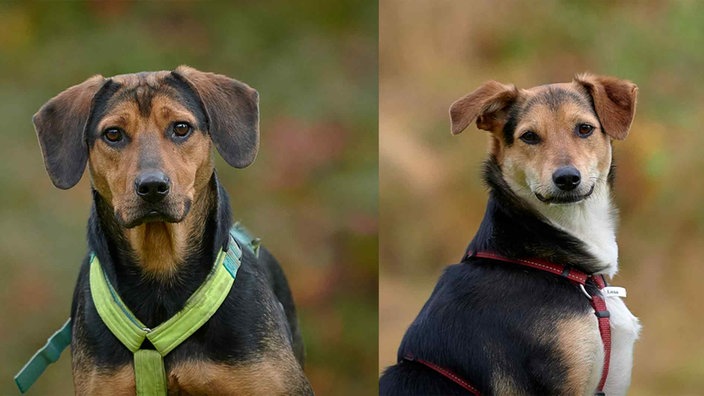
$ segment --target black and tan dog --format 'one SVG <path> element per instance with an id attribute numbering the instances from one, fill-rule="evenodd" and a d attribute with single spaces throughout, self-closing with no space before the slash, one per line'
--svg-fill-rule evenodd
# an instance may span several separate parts
<path id="1" fill-rule="evenodd" d="M 254 161 L 259 142 L 258 93 L 247 85 L 227 77 L 182 66 L 174 70 L 123 75 L 107 78 L 98 75 L 70 88 L 47 102 L 33 118 L 48 173 L 56 186 L 65 190 L 77 184 L 88 164 L 94 201 L 88 226 L 89 250 L 98 257 L 108 279 L 131 312 L 148 327 L 157 326 L 178 312 L 211 271 L 218 250 L 226 243 L 232 223 L 229 200 L 214 171 L 213 145 L 230 165 L 241 169 Z M 278 262 L 262 247 L 257 257 L 245 248 L 236 281 L 220 308 L 200 329 L 164 358 L 169 395 L 307 395 L 313 393 L 303 371 L 303 344 L 289 287 Z M 82 265 L 74 295 L 71 315 L 73 326 L 72 352 L 75 393 L 82 395 L 128 395 L 136 393 L 131 352 L 111 333 L 96 312 L 88 282 L 89 256 Z"/>
<path id="2" fill-rule="evenodd" d="M 630 82 L 608 77 L 581 75 L 569 83 L 545 85 L 526 90 L 491 81 L 451 105 L 452 132 L 457 135 L 475 121 L 478 128 L 491 132 L 489 159 L 485 162 L 484 175 L 491 192 L 485 216 L 461 263 L 447 268 L 421 311 L 404 336 L 398 355 L 399 363 L 387 369 L 380 380 L 381 395 L 593 395 L 598 391 L 610 395 L 625 395 L 630 383 L 633 346 L 641 326 L 620 298 L 618 288 L 605 289 L 603 275 L 612 276 L 617 272 L 617 247 L 615 239 L 615 212 L 610 195 L 613 181 L 612 140 L 626 138 L 635 113 L 637 87 Z"/>

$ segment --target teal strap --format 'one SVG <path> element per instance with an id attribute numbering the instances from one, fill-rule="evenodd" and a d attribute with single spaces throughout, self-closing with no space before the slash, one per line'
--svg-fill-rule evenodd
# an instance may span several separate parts
<path id="1" fill-rule="evenodd" d="M 166 375 L 163 360 L 161 354 L 155 350 L 147 350 L 141 349 L 134 352 L 134 369 L 136 385 L 136 390 L 137 396 L 146 396 L 167 395 Z"/>
<path id="2" fill-rule="evenodd" d="M 15 382 L 21 393 L 25 393 L 41 375 L 49 365 L 57 361 L 65 348 L 69 346 L 71 342 L 71 322 L 70 317 L 61 328 L 48 338 L 47 343 L 39 350 L 34 355 L 25 365 L 14 378 Z"/>
<path id="3" fill-rule="evenodd" d="M 254 238 L 244 226 L 240 222 L 236 222 L 232 227 L 230 231 L 231 236 L 250 251 L 257 257 L 259 257 L 259 250 L 261 242 L 259 238 Z"/>

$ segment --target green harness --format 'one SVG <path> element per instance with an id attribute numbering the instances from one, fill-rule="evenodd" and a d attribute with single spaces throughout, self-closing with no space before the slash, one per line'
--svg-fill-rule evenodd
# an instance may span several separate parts
<path id="1" fill-rule="evenodd" d="M 145 326 L 125 305 L 106 277 L 97 257 L 91 255 L 89 281 L 92 298 L 101 319 L 120 342 L 133 353 L 134 368 L 137 396 L 167 395 L 167 385 L 163 358 L 201 327 L 215 313 L 227 296 L 234 282 L 239 267 L 242 254 L 238 241 L 258 256 L 259 240 L 252 238 L 237 222 L 231 229 L 227 251 L 221 249 L 218 253 L 213 268 L 203 284 L 199 287 L 187 301 L 183 309 L 166 321 L 152 329 Z M 62 328 L 49 338 L 47 344 L 35 354 L 15 377 L 15 381 L 21 392 L 25 393 L 51 363 L 57 361 L 62 352 L 71 343 L 71 323 L 70 318 Z M 145 339 L 149 340 L 155 349 L 140 349 Z"/>

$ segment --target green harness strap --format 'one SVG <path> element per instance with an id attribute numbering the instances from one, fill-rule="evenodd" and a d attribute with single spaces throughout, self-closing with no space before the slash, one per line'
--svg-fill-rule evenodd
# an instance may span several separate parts
<path id="1" fill-rule="evenodd" d="M 215 313 L 227 296 L 233 284 L 239 266 L 242 252 L 234 239 L 230 239 L 228 252 L 220 250 L 216 259 L 213 271 L 209 274 L 206 280 L 187 301 L 183 309 L 157 327 L 150 329 L 135 317 L 122 301 L 107 279 L 96 256 L 92 258 L 90 266 L 90 287 L 93 301 L 102 320 L 110 330 L 134 355 L 134 368 L 137 396 L 167 395 L 167 386 L 163 358 L 201 327 Z M 140 349 L 145 339 L 148 339 L 155 349 Z"/>
<path id="2" fill-rule="evenodd" d="M 138 320 L 124 304 L 105 276 L 97 258 L 93 254 L 90 265 L 90 285 L 92 297 L 101 318 L 111 331 L 134 355 L 135 378 L 138 395 L 166 395 L 166 377 L 162 358 L 201 327 L 217 310 L 229 293 L 239 268 L 242 254 L 240 246 L 244 246 L 258 257 L 259 249 L 259 239 L 252 237 L 238 222 L 231 227 L 227 253 L 220 249 L 213 269 L 204 282 L 187 301 L 183 309 L 171 318 L 153 329 L 149 329 Z M 15 377 L 15 381 L 21 393 L 25 393 L 36 381 L 50 364 L 56 362 L 65 348 L 71 344 L 72 323 L 70 318 L 25 365 Z M 149 340 L 156 350 L 140 349 L 145 338 Z"/>

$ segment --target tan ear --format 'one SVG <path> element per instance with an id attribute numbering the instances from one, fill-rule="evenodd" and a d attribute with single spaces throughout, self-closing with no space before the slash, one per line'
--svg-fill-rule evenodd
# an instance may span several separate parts
<path id="1" fill-rule="evenodd" d="M 80 179 L 84 171 L 88 154 L 84 131 L 92 110 L 94 97 L 106 81 L 102 76 L 96 75 L 81 83 L 65 90 L 42 106 L 33 117 L 33 122 L 42 152 L 46 169 L 54 185 L 62 189 L 72 188 Z"/>
<path id="2" fill-rule="evenodd" d="M 219 74 L 202 72 L 187 66 L 179 66 L 172 74 L 177 78 L 185 82 L 192 88 L 199 98 L 207 117 L 210 137 L 221 156 L 233 167 L 243 168 L 251 164 L 255 159 L 259 145 L 259 117 L 258 94 L 256 90 L 241 82 Z"/>
<path id="3" fill-rule="evenodd" d="M 451 129 L 454 135 L 458 134 L 468 127 L 470 123 L 476 119 L 477 127 L 484 130 L 493 131 L 502 126 L 505 121 L 505 112 L 501 111 L 515 101 L 518 96 L 518 91 L 515 86 L 503 84 L 495 81 L 488 81 L 474 91 L 454 102 L 450 107 Z"/>
<path id="4" fill-rule="evenodd" d="M 585 87 L 593 100 L 595 109 L 603 128 L 604 132 L 614 139 L 621 140 L 626 138 L 635 115 L 638 87 L 632 82 L 611 77 L 603 76 L 596 76 L 588 74 L 582 74 L 575 77 L 575 81 Z"/>

